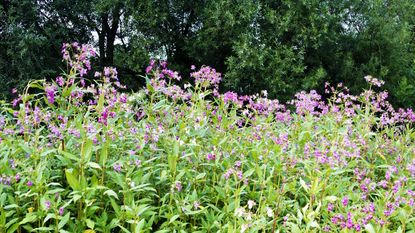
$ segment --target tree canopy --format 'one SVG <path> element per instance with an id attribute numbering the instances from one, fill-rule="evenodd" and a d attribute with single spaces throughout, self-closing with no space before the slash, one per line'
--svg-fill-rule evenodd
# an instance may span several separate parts
<path id="1" fill-rule="evenodd" d="M 121 81 L 131 88 L 139 88 L 143 82 L 142 76 L 150 58 L 165 59 L 175 69 L 187 74 L 191 65 L 210 65 L 223 74 L 224 82 L 220 89 L 250 94 L 266 89 L 271 97 L 287 100 L 300 90 L 323 89 L 325 82 L 343 83 L 356 93 L 367 84 L 362 80 L 366 74 L 385 80 L 393 102 L 401 106 L 414 106 L 415 100 L 415 4 L 412 0 L 301 0 L 297 1 L 283 0 L 274 1 L 266 0 L 139 0 L 93 0 L 89 1 L 73 0 L 3 0 L 0 6 L 0 79 L 3 84 L 0 89 L 3 96 L 8 97 L 12 88 L 22 86 L 30 79 L 53 78 L 61 72 L 53 68 L 59 65 L 64 68 L 60 55 L 60 46 L 65 42 L 92 43 L 97 49 L 100 57 L 94 61 L 94 67 L 115 66 L 119 70 Z"/>

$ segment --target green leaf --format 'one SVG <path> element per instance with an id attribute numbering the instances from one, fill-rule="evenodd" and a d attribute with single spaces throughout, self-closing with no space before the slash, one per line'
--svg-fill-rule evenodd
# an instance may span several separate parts
<path id="1" fill-rule="evenodd" d="M 319 224 L 315 221 L 312 221 L 308 223 L 307 226 L 307 227 L 316 228 L 320 228 Z"/>
<path id="2" fill-rule="evenodd" d="M 118 227 L 120 227 L 123 232 L 130 233 L 130 231 L 121 225 L 119 223 Z"/>
<path id="3" fill-rule="evenodd" d="M 295 233 L 302 233 L 302 232 L 298 226 L 299 225 L 293 224 L 291 225 L 291 229 L 292 231 L 290 232 Z"/>
<path id="4" fill-rule="evenodd" d="M 81 186 L 77 178 L 78 176 L 77 172 L 76 172 L 72 169 L 66 169 L 65 172 L 67 180 L 71 188 L 76 191 L 79 191 Z"/>
<path id="5" fill-rule="evenodd" d="M 179 151 L 179 145 L 177 141 L 175 140 L 173 145 L 173 149 L 172 153 L 169 153 L 168 156 L 168 165 L 172 174 L 175 174 L 176 172 L 177 166 L 177 162 Z"/>
<path id="6" fill-rule="evenodd" d="M 141 219 L 137 225 L 136 224 L 135 232 L 141 232 L 141 229 L 144 227 L 145 223 L 145 219 Z"/>
<path id="7" fill-rule="evenodd" d="M 326 195 L 325 200 L 331 202 L 335 202 L 338 198 L 335 196 L 327 196 Z"/>
<path id="8" fill-rule="evenodd" d="M 85 162 L 89 162 L 89 159 L 90 161 L 92 155 L 92 151 L 93 141 L 89 139 L 85 139 L 81 152 L 81 155 Z"/>
<path id="9" fill-rule="evenodd" d="M 119 206 L 114 199 L 110 198 L 111 205 L 113 208 L 117 216 L 120 216 L 121 212 L 121 210 Z M 119 220 L 116 222 L 118 225 Z"/>
<path id="10" fill-rule="evenodd" d="M 309 189 L 310 188 L 306 185 L 305 181 L 300 178 L 300 183 L 303 188 L 307 193 Z"/>
<path id="11" fill-rule="evenodd" d="M 20 224 L 18 223 L 13 224 L 10 228 L 7 229 L 7 233 L 12 233 L 16 231 Z"/>
<path id="12" fill-rule="evenodd" d="M 154 233 L 168 233 L 172 231 L 169 230 L 159 230 Z"/>
<path id="13" fill-rule="evenodd" d="M 5 228 L 9 228 L 10 226 L 16 222 L 18 222 L 19 219 L 17 218 L 15 218 L 7 222 L 7 225 L 6 223 Z"/>
<path id="14" fill-rule="evenodd" d="M 153 86 L 149 83 L 148 84 L 147 82 L 146 87 L 152 94 L 154 91 L 154 90 Z"/>
<path id="15" fill-rule="evenodd" d="M 60 229 L 64 227 L 69 220 L 70 216 L 70 213 L 67 213 L 60 221 L 58 225 L 59 230 Z"/>
<path id="16" fill-rule="evenodd" d="M 26 214 L 25 218 L 18 224 L 23 225 L 24 225 L 24 224 L 33 222 L 37 220 L 37 217 L 35 213 L 29 213 L 27 214 Z"/>
<path id="17" fill-rule="evenodd" d="M 53 228 L 51 227 L 38 227 L 40 228 L 36 228 L 32 230 L 32 232 L 41 231 L 49 232 L 53 231 Z"/>
<path id="18" fill-rule="evenodd" d="M 169 223 L 171 223 L 175 221 L 176 219 L 180 217 L 180 215 L 173 215 L 175 216 L 171 217 Z"/>
<path id="19" fill-rule="evenodd" d="M 65 88 L 62 92 L 62 97 L 67 97 L 71 94 L 74 89 L 75 87 L 76 89 L 76 85 L 72 85 L 68 88 Z"/>
<path id="20" fill-rule="evenodd" d="M 16 204 L 11 204 L 4 207 L 5 210 L 14 209 L 20 207 Z"/>
<path id="21" fill-rule="evenodd" d="M 47 216 L 45 218 L 43 222 L 44 224 L 50 219 L 54 219 L 55 218 L 55 214 L 51 213 L 47 214 Z"/>
<path id="22" fill-rule="evenodd" d="M 108 190 L 104 192 L 104 195 L 108 195 L 106 196 L 117 198 L 115 199 L 119 200 L 118 195 L 114 192 L 116 191 L 110 190 Z"/>
<path id="23" fill-rule="evenodd" d="M 402 227 L 400 226 L 399 226 L 396 232 L 397 233 L 404 233 L 402 231 Z"/>
<path id="24" fill-rule="evenodd" d="M 106 139 L 105 143 L 103 143 L 101 151 L 99 161 L 100 159 L 99 163 L 100 161 L 101 166 L 105 167 L 105 164 L 107 160 L 108 154 L 108 139 Z"/>
<path id="25" fill-rule="evenodd" d="M 197 180 L 201 179 L 205 177 L 206 173 L 201 173 L 197 175 L 195 179 Z"/>
<path id="26" fill-rule="evenodd" d="M 370 224 L 365 225 L 365 230 L 369 233 L 376 233 L 376 232 L 373 226 L 369 223 Z"/>
<path id="27" fill-rule="evenodd" d="M 81 159 L 75 155 L 65 151 L 63 151 L 60 149 L 58 150 L 59 154 L 60 154 L 64 156 L 64 158 L 78 162 Z"/>
<path id="28" fill-rule="evenodd" d="M 92 168 L 102 170 L 101 166 L 98 164 L 94 162 L 88 162 L 86 165 Z"/>
<path id="29" fill-rule="evenodd" d="M 88 228 L 93 229 L 94 229 L 95 225 L 94 221 L 90 220 L 91 219 L 86 219 L 85 221 Z"/>
<path id="30" fill-rule="evenodd" d="M 100 95 L 97 105 L 96 109 L 97 111 L 97 112 L 101 113 L 103 109 L 105 97 L 104 93 L 103 91 Z"/>

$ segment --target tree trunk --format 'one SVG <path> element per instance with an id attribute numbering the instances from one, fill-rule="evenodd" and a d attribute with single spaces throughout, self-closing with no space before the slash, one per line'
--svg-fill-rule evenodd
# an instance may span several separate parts
<path id="1" fill-rule="evenodd" d="M 106 12 L 101 15 L 101 31 L 97 30 L 99 38 L 100 64 L 102 67 L 107 66 L 112 66 L 114 62 L 114 45 L 117 32 L 119 25 L 120 18 L 121 14 L 121 5 L 118 5 L 113 8 L 111 12 Z M 110 17 L 111 19 L 111 27 L 110 24 Z"/>
<path id="2" fill-rule="evenodd" d="M 103 67 L 107 65 L 106 58 L 106 33 L 108 26 L 108 14 L 106 13 L 101 15 L 101 21 L 102 27 L 100 31 L 97 30 L 97 31 L 99 38 L 99 47 L 100 59 L 100 63 L 101 67 Z"/>
<path id="3" fill-rule="evenodd" d="M 119 26 L 120 14 L 120 6 L 118 5 L 113 9 L 112 14 L 112 19 L 111 28 L 108 28 L 107 35 L 107 49 L 106 54 L 107 62 L 112 65 L 113 64 L 114 56 L 114 45 L 117 31 Z"/>

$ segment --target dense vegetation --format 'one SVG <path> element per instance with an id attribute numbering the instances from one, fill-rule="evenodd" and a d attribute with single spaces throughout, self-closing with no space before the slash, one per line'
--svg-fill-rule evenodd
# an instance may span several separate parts
<path id="1" fill-rule="evenodd" d="M 264 232 L 414 232 L 415 164 L 415 133 L 412 127 L 415 120 L 415 113 L 410 109 L 394 109 L 387 101 L 388 92 L 377 92 L 384 82 L 370 76 L 365 76 L 367 88 L 359 95 L 351 95 L 341 83 L 335 86 L 325 85 L 326 95 L 332 96 L 325 103 L 316 91 L 298 93 L 287 106 L 274 99 L 267 98 L 267 92 L 250 96 L 227 92 L 222 94 L 217 90 L 223 76 L 211 67 L 190 67 L 192 83 L 184 83 L 184 89 L 177 84 L 183 77 L 168 68 L 166 62 L 152 60 L 147 68 L 146 85 L 143 91 L 129 95 L 118 91 L 126 87 L 121 85 L 115 68 L 105 67 L 102 72 L 94 72 L 94 80 L 84 79 L 91 71 L 89 58 L 96 55 L 90 45 L 64 44 L 61 52 L 69 70 L 50 82 L 43 80 L 30 82 L 22 94 L 15 92 L 13 103 L 3 103 L 0 108 L 0 232 Z"/>
<path id="2" fill-rule="evenodd" d="M 116 66 L 123 83 L 136 90 L 144 84 L 143 73 L 150 57 L 160 57 L 167 60 L 180 74 L 188 74 L 190 65 L 208 65 L 223 73 L 223 81 L 220 88 L 224 91 L 231 90 L 245 94 L 252 94 L 266 89 L 270 96 L 287 101 L 298 91 L 316 89 L 323 93 L 325 82 L 337 83 L 342 82 L 351 88 L 351 93 L 358 94 L 365 86 L 360 77 L 371 75 L 386 81 L 385 88 L 389 90 L 391 102 L 407 107 L 415 104 L 415 83 L 415 27 L 415 4 L 413 0 L 301 0 L 297 1 L 287 0 L 142 0 L 138 1 L 122 0 L 2 0 L 0 4 L 0 68 L 1 94 L 10 98 L 10 89 L 17 87 L 21 90 L 30 79 L 51 79 L 57 77 L 56 67 L 61 66 L 60 47 L 63 42 L 73 41 L 94 43 L 99 55 L 92 65 L 102 69 L 106 66 Z"/>

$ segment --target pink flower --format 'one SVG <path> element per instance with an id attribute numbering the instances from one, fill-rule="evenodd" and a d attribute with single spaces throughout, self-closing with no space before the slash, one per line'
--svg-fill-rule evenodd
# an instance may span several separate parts
<path id="1" fill-rule="evenodd" d="M 175 183 L 175 187 L 179 193 L 182 189 L 182 185 L 180 181 L 178 181 Z"/>
<path id="2" fill-rule="evenodd" d="M 51 202 L 47 200 L 48 201 L 45 201 L 44 205 L 45 203 L 45 209 L 48 210 L 49 210 L 51 206 Z"/>
<path id="3" fill-rule="evenodd" d="M 349 201 L 348 197 L 344 197 L 342 200 L 342 205 L 345 207 L 348 205 Z"/>
<path id="4" fill-rule="evenodd" d="M 210 153 L 208 153 L 206 157 L 206 159 L 209 161 L 217 159 L 216 158 L 216 156 L 214 154 Z"/>
<path id="5" fill-rule="evenodd" d="M 147 66 L 146 71 L 147 74 L 151 72 L 150 71 L 154 68 L 151 66 Z"/>
<path id="6" fill-rule="evenodd" d="M 254 205 L 255 207 L 256 203 L 256 202 L 252 200 L 248 200 L 248 201 L 247 205 L 248 203 L 248 208 L 251 209 L 253 208 Z"/>
<path id="7" fill-rule="evenodd" d="M 59 214 L 61 217 L 64 213 L 64 207 L 60 207 L 59 210 Z"/>
<path id="8" fill-rule="evenodd" d="M 47 99 L 50 104 L 54 104 L 55 100 L 55 95 L 56 87 L 54 86 L 47 86 L 45 89 Z"/>
<path id="9" fill-rule="evenodd" d="M 334 205 L 331 203 L 329 203 L 327 209 L 330 213 L 334 208 Z"/>

